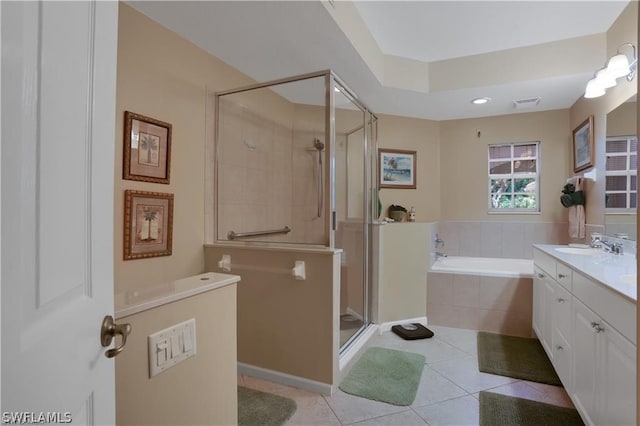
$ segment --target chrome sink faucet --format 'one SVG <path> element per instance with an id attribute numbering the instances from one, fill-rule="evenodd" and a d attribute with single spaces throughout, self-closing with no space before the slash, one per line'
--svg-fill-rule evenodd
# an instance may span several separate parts
<path id="1" fill-rule="evenodd" d="M 620 243 L 601 240 L 602 245 L 606 246 L 605 251 L 615 254 L 623 254 L 623 245 Z"/>
<path id="2" fill-rule="evenodd" d="M 590 247 L 595 248 L 600 248 L 605 247 L 605 251 L 615 254 L 624 254 L 623 244 L 617 242 L 602 240 L 599 235 L 597 236 L 593 237 L 589 245 Z"/>
<path id="3" fill-rule="evenodd" d="M 603 241 L 601 240 L 599 235 L 595 236 L 592 236 L 592 238 L 589 244 L 589 247 L 594 248 L 601 248 L 602 246 Z"/>

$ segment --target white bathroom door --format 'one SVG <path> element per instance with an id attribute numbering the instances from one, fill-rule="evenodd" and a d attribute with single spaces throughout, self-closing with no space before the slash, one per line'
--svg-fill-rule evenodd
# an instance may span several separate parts
<path id="1" fill-rule="evenodd" d="M 117 1 L 48 2 L 0 2 L 2 60 L 1 75 L 1 259 L 1 340 L 2 422 L 34 423 L 115 424 L 114 361 L 106 357 L 99 337 L 104 315 L 113 314 L 113 224 L 116 62 L 117 56 Z"/>

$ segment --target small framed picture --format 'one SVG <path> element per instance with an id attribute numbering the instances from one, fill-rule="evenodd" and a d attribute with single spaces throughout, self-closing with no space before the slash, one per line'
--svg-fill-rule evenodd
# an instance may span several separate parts
<path id="1" fill-rule="evenodd" d="M 379 188 L 416 189 L 416 151 L 400 150 L 379 148 L 378 155 Z"/>
<path id="2" fill-rule="evenodd" d="M 129 190 L 125 190 L 124 225 L 124 260 L 128 260 L 172 255 L 173 209 L 174 194 L 164 193 Z"/>
<path id="3" fill-rule="evenodd" d="M 170 176 L 171 143 L 172 125 L 161 121 L 125 110 L 124 133 L 123 169 L 123 179 L 158 183 L 169 184 Z"/>
<path id="4" fill-rule="evenodd" d="M 579 172 L 595 165 L 594 152 L 594 139 L 593 116 L 590 116 L 573 130 L 573 146 L 574 172 Z"/>

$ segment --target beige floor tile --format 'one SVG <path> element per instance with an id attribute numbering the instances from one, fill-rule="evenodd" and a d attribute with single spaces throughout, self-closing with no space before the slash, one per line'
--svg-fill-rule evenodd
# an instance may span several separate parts
<path id="1" fill-rule="evenodd" d="M 291 387 L 239 374 L 237 384 L 294 399 L 299 407 L 287 425 L 382 425 L 386 426 L 439 425 L 477 425 L 479 421 L 478 391 L 484 390 L 573 408 L 572 403 L 564 388 L 488 374 L 479 372 L 477 364 L 477 331 L 430 325 L 428 326 L 436 335 L 430 339 L 407 341 L 389 331 L 375 336 L 368 342 L 367 347 L 376 346 L 408 351 L 423 354 L 427 358 L 415 400 L 410 407 L 387 404 L 347 394 L 339 390 L 332 396 L 323 396 Z"/>
<path id="2" fill-rule="evenodd" d="M 454 398 L 467 395 L 466 391 L 441 375 L 427 365 L 425 365 L 421 379 L 415 399 L 411 406 L 413 408 L 419 407 L 438 402 L 440 402 Z"/>
<path id="3" fill-rule="evenodd" d="M 479 425 L 479 401 L 471 395 L 470 395 L 441 402 L 414 409 L 418 415 L 424 419 L 431 426 L 442 426 L 447 425 L 456 426 Z"/>
<path id="4" fill-rule="evenodd" d="M 545 402 L 546 394 L 540 391 L 533 387 L 529 386 L 527 382 L 521 381 L 516 382 L 489 389 L 487 390 L 491 392 L 526 399 L 542 402 Z"/>
<path id="5" fill-rule="evenodd" d="M 397 406 L 367 399 L 348 394 L 339 390 L 334 395 L 324 397 L 327 402 L 337 417 L 343 424 L 347 424 L 401 412 L 408 409 L 404 406 Z"/>
<path id="6" fill-rule="evenodd" d="M 430 366 L 444 376 L 464 389 L 469 393 L 472 393 L 496 387 L 517 381 L 516 379 L 484 373 L 478 371 L 477 358 L 471 356 L 464 358 L 430 364 Z"/>
<path id="7" fill-rule="evenodd" d="M 352 424 L 355 426 L 410 426 L 427 425 L 427 423 L 417 414 L 412 410 L 408 410 L 403 412 L 384 416 Z"/>

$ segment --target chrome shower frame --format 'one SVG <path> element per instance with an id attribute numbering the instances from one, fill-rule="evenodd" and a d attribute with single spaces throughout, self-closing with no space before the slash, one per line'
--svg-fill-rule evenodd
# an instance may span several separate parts
<path id="1" fill-rule="evenodd" d="M 324 244 L 304 244 L 308 248 L 336 249 L 336 232 L 337 227 L 336 204 L 336 93 L 334 88 L 338 88 L 343 96 L 353 103 L 363 114 L 364 137 L 364 156 L 365 174 L 362 185 L 363 203 L 363 253 L 364 300 L 366 311 L 362 327 L 342 345 L 338 349 L 340 354 L 344 353 L 363 333 L 375 317 L 374 306 L 371 295 L 372 283 L 372 265 L 370 260 L 373 252 L 371 237 L 374 219 L 377 219 L 377 195 L 377 138 L 372 136 L 377 130 L 377 117 L 362 103 L 351 89 L 330 69 L 316 72 L 258 83 L 215 93 L 213 104 L 215 113 L 214 126 L 214 147 L 206 153 L 206 157 L 214 166 L 207 176 L 212 184 L 212 188 L 218 188 L 218 169 L 220 130 L 219 114 L 220 108 L 220 97 L 233 94 L 316 78 L 324 78 L 324 126 L 325 138 L 323 151 L 314 143 L 322 164 L 322 204 L 321 211 L 324 215 Z M 237 245 L 261 244 L 260 242 L 242 241 L 232 241 L 225 239 L 226 235 L 219 235 L 219 190 L 210 190 L 206 195 L 213 203 L 213 213 L 207 218 L 207 242 L 214 244 Z M 276 244 L 284 247 L 299 248 L 301 244 L 281 242 Z M 335 318 L 337 325 L 340 318 Z"/>
<path id="2" fill-rule="evenodd" d="M 371 116 L 370 120 L 376 121 L 377 117 L 358 98 L 353 92 L 331 69 L 252 84 L 232 89 L 216 92 L 214 96 L 214 108 L 215 112 L 214 127 L 214 148 L 204 156 L 214 162 L 214 170 L 208 178 L 213 182 L 213 188 L 217 188 L 218 184 L 217 172 L 218 147 L 220 125 L 219 118 L 220 97 L 227 95 L 245 92 L 257 89 L 316 78 L 324 77 L 325 85 L 325 135 L 329 136 L 325 142 L 323 163 L 324 167 L 323 180 L 323 187 L 330 189 L 328 194 L 324 191 L 323 197 L 324 201 L 323 211 L 325 219 L 324 230 L 324 235 L 328 237 L 322 247 L 335 248 L 335 230 L 337 226 L 335 216 L 335 148 L 336 141 L 335 128 L 335 96 L 334 87 L 339 86 L 341 93 L 362 110 L 363 114 Z M 366 187 L 367 178 L 363 189 L 365 208 L 365 223 L 371 224 L 374 217 L 371 199 L 377 192 L 377 180 L 374 166 L 374 176 L 370 177 L 372 184 L 371 188 Z M 211 221 L 214 226 L 206 231 L 207 243 L 234 243 L 223 238 L 227 235 L 218 235 L 218 215 L 214 214 Z M 371 143 L 370 136 L 371 131 L 367 130 L 365 134 L 365 151 L 368 158 L 377 158 L 377 141 Z M 206 194 L 212 199 L 215 213 L 219 202 L 218 196 L 219 190 L 212 194 Z M 285 246 L 290 245 L 299 246 L 299 244 L 287 243 L 277 243 Z M 370 127 L 371 123 L 367 121 L 366 125 Z M 370 242 L 364 241 L 367 246 Z"/>

